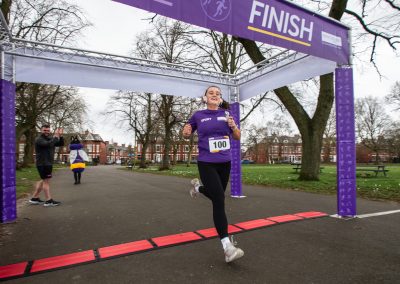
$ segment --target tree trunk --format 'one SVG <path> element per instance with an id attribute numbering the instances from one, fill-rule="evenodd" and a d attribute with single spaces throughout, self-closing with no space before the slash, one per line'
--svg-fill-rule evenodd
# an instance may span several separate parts
<path id="1" fill-rule="evenodd" d="M 171 141 L 171 130 L 169 127 L 165 129 L 166 131 L 164 141 L 164 153 L 162 163 L 159 169 L 160 170 L 169 170 L 170 168 L 170 156 L 169 156 L 171 149 L 172 144 Z"/>
<path id="2" fill-rule="evenodd" d="M 375 163 L 378 164 L 382 161 L 381 160 L 379 153 L 379 150 L 375 150 L 376 159 Z"/>
<path id="3" fill-rule="evenodd" d="M 19 144 L 21 139 L 25 132 L 32 128 L 32 125 L 28 124 L 30 125 L 25 124 L 21 124 L 16 126 L 16 161 L 20 160 L 19 159 L 20 150 L 19 149 Z M 17 166 L 18 168 L 24 165 L 21 164 L 18 164 Z M 24 153 L 25 151 L 25 146 L 24 148 Z"/>
<path id="4" fill-rule="evenodd" d="M 172 150 L 173 148 L 173 156 L 172 165 L 176 165 L 177 163 L 177 154 L 179 145 L 175 145 L 177 144 L 173 145 Z"/>
<path id="5" fill-rule="evenodd" d="M 331 140 L 332 139 L 328 139 L 324 146 L 324 161 L 325 163 L 329 163 L 330 161 L 330 156 L 332 151 Z"/>
<path id="6" fill-rule="evenodd" d="M 1 5 L 1 9 L 7 23 L 8 25 L 9 23 L 9 17 L 10 11 L 12 0 L 3 0 L 1 4 L 0 5 Z"/>
<path id="7" fill-rule="evenodd" d="M 165 132 L 164 139 L 164 153 L 162 163 L 160 167 L 159 166 L 159 170 L 169 170 L 170 168 L 170 155 L 172 144 L 172 130 L 174 123 L 171 119 L 172 119 L 172 113 L 171 115 L 174 97 L 165 95 L 161 95 L 162 99 L 162 102 L 161 109 L 164 122 L 164 128 Z"/>
<path id="8" fill-rule="evenodd" d="M 322 145 L 322 140 L 317 133 L 312 133 L 310 136 L 302 135 L 302 162 L 299 180 L 319 180 L 320 162 L 321 158 L 320 157 L 320 153 Z"/>
<path id="9" fill-rule="evenodd" d="M 30 129 L 25 132 L 24 134 L 26 138 L 26 143 L 24 149 L 24 155 L 23 160 L 22 167 L 28 167 L 34 163 L 33 156 L 33 151 L 35 143 L 36 134 L 35 127 L 34 129 Z"/>
<path id="10" fill-rule="evenodd" d="M 146 142 L 142 144 L 141 154 L 140 165 L 139 163 L 139 168 L 147 168 L 146 161 L 146 154 L 149 143 L 149 142 L 146 141 Z"/>
<path id="11" fill-rule="evenodd" d="M 190 167 L 192 159 L 193 148 L 194 140 L 194 135 L 191 135 L 189 142 L 189 149 L 187 163 L 187 167 Z"/>

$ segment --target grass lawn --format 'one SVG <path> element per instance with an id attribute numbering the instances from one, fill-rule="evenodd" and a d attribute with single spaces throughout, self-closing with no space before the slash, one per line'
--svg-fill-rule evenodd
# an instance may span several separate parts
<path id="1" fill-rule="evenodd" d="M 323 169 L 319 181 L 298 181 L 298 174 L 293 170 L 293 165 L 242 165 L 242 180 L 244 184 L 263 185 L 272 187 L 285 188 L 319 193 L 336 194 L 336 165 L 323 165 Z M 357 173 L 357 190 L 358 196 L 373 199 L 386 199 L 400 202 L 400 164 L 390 164 L 385 168 L 389 170 L 386 177 L 379 173 L 377 177 L 373 176 L 365 177 Z M 184 165 L 176 165 L 172 170 L 166 171 L 159 171 L 155 166 L 147 169 L 133 169 L 136 171 L 141 172 L 188 177 L 198 177 L 197 165 L 191 165 L 191 168 Z"/>
<path id="2" fill-rule="evenodd" d="M 33 167 L 25 168 L 16 171 L 16 190 L 17 198 L 23 197 L 29 195 L 33 190 L 34 184 L 35 182 L 40 180 L 40 178 L 36 168 L 36 167 L 31 166 Z"/>
<path id="3" fill-rule="evenodd" d="M 16 192 L 17 198 L 19 198 L 30 195 L 33 191 L 34 186 L 36 182 L 40 180 L 40 178 L 35 165 L 29 166 L 31 167 L 21 169 L 16 171 Z M 54 165 L 53 168 L 53 172 L 59 168 L 66 167 L 63 165 Z"/>

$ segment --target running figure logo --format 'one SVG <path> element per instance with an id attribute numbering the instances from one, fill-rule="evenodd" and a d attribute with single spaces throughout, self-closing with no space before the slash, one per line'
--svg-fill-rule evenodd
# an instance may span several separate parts
<path id="1" fill-rule="evenodd" d="M 226 19 L 229 15 L 231 11 L 231 0 L 199 0 L 203 9 L 203 10 L 209 18 L 215 21 L 221 21 Z"/>

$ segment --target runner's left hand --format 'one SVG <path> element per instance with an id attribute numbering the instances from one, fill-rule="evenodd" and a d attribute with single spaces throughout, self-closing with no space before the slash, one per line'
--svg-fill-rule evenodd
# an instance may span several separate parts
<path id="1" fill-rule="evenodd" d="M 234 130 L 236 127 L 237 129 L 237 127 L 232 116 L 229 116 L 227 119 L 228 126 L 232 129 Z"/>

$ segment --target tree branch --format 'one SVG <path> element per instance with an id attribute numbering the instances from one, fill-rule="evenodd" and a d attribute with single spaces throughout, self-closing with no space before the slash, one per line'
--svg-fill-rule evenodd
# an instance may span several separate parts
<path id="1" fill-rule="evenodd" d="M 396 50 L 395 44 L 400 43 L 400 41 L 398 40 L 396 40 L 392 42 L 392 40 L 400 38 L 400 37 L 396 36 L 388 36 L 382 33 L 376 32 L 369 28 L 367 24 L 364 21 L 362 17 L 361 17 L 356 13 L 350 10 L 346 9 L 345 12 L 346 13 L 355 17 L 362 26 L 366 32 L 376 37 L 381 38 L 387 41 L 388 44 L 395 50 Z"/>
<path id="2" fill-rule="evenodd" d="M 395 5 L 394 0 L 384 0 L 384 2 L 388 3 L 391 7 L 395 9 L 400 11 L 400 6 Z"/>

